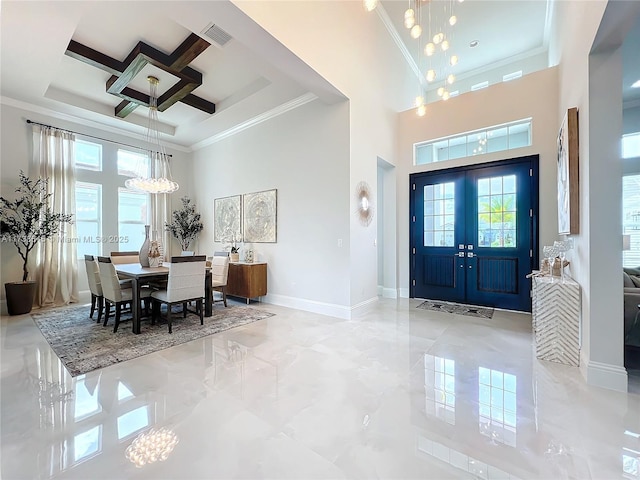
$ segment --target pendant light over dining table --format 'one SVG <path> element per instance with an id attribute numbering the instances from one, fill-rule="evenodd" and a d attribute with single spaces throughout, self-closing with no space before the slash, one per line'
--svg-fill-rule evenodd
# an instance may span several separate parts
<path id="1" fill-rule="evenodd" d="M 146 140 L 149 146 L 148 154 L 149 160 L 149 164 L 146 175 L 140 174 L 134 178 L 126 180 L 125 185 L 128 189 L 144 193 L 157 194 L 173 193 L 179 189 L 178 183 L 172 180 L 168 159 L 167 155 L 164 148 L 160 142 L 159 133 L 158 108 L 158 91 L 159 78 L 152 76 L 147 76 L 150 86 L 148 125 L 146 136 Z M 148 175 L 149 168 L 154 175 Z"/>

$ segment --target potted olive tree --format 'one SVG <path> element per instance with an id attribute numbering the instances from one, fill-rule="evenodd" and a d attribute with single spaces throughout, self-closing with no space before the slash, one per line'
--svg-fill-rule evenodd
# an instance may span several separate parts
<path id="1" fill-rule="evenodd" d="M 182 251 L 188 251 L 191 242 L 196 239 L 198 235 L 203 229 L 203 225 L 200 214 L 196 212 L 196 208 L 189 198 L 185 196 L 181 199 L 182 203 L 182 208 L 172 211 L 172 222 L 166 222 L 165 225 L 166 230 L 171 233 L 173 237 L 177 239 L 181 245 Z"/>
<path id="2" fill-rule="evenodd" d="M 10 315 L 24 314 L 30 312 L 32 307 L 36 285 L 34 281 L 29 281 L 28 261 L 31 252 L 41 240 L 47 240 L 58 234 L 63 224 L 72 222 L 73 214 L 63 214 L 53 212 L 48 204 L 48 200 L 53 194 L 47 192 L 48 179 L 39 178 L 33 181 L 21 171 L 19 177 L 20 185 L 15 191 L 17 196 L 13 201 L 0 196 L 0 233 L 2 242 L 10 242 L 15 245 L 23 262 L 23 271 L 22 282 L 9 282 L 5 284 L 7 307 Z"/>

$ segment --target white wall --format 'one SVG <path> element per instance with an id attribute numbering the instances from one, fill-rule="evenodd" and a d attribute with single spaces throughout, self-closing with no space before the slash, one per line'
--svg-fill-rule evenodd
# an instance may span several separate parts
<path id="1" fill-rule="evenodd" d="M 348 318 L 350 314 L 349 285 L 350 272 L 349 265 L 349 102 L 327 105 L 317 100 L 195 152 L 193 182 L 197 205 L 206 227 L 199 238 L 197 251 L 210 254 L 226 245 L 213 242 L 213 199 L 277 188 L 277 244 L 257 243 L 251 245 L 260 261 L 268 261 L 268 294 L 265 301 Z M 338 238 L 343 239 L 343 248 L 338 247 Z"/>
<path id="2" fill-rule="evenodd" d="M 620 238 L 621 233 L 621 185 L 622 163 L 620 157 L 620 137 L 622 133 L 622 58 L 620 48 L 626 32 L 640 13 L 639 2 L 589 2 L 587 9 L 582 1 L 556 2 L 559 28 L 555 31 L 560 59 L 560 98 L 557 115 L 560 119 L 569 107 L 579 107 L 580 167 L 580 234 L 575 236 L 576 249 L 572 253 L 575 278 L 582 286 L 582 314 L 583 336 L 581 356 L 581 368 L 589 384 L 625 391 L 627 387 L 626 371 L 623 367 L 623 304 L 621 270 Z"/>
<path id="3" fill-rule="evenodd" d="M 381 157 L 391 164 L 395 164 L 396 113 L 404 103 L 408 94 L 413 97 L 418 84 L 406 85 L 402 79 L 412 77 L 409 68 L 376 13 L 365 13 L 361 2 L 306 1 L 277 2 L 236 1 L 235 5 L 345 95 L 349 100 L 350 166 L 348 191 L 350 223 L 350 306 L 357 307 L 375 299 L 377 295 L 377 254 L 374 244 L 377 228 L 375 219 L 368 227 L 361 226 L 355 214 L 357 208 L 354 191 L 359 181 L 366 181 L 372 190 L 376 189 L 377 158 Z"/>
<path id="4" fill-rule="evenodd" d="M 103 131 L 69 120 L 67 115 L 64 120 L 41 112 L 41 109 L 29 110 L 29 106 L 25 104 L 21 108 L 14 106 L 17 102 L 4 99 L 1 110 L 0 139 L 0 194 L 8 197 L 12 195 L 18 182 L 18 176 L 21 169 L 28 173 L 32 154 L 32 127 L 26 123 L 27 119 L 65 129 L 135 146 L 145 144 L 138 139 Z M 20 281 L 22 277 L 22 262 L 14 245 L 0 243 L 0 288 L 1 313 L 6 314 L 4 298 L 5 299 L 4 282 Z M 172 172 L 174 180 L 180 184 L 180 190 L 171 197 L 172 209 L 179 208 L 181 196 L 190 194 L 192 190 L 190 186 L 192 166 L 190 153 L 167 149 L 167 153 L 172 154 Z M 88 286 L 83 262 L 79 262 L 78 283 L 81 298 L 86 298 Z M 114 209 L 109 205 L 103 205 L 103 211 L 107 212 Z M 140 245 L 133 245 L 131 250 L 139 249 Z M 176 245 L 174 251 L 180 250 Z"/>
<path id="5" fill-rule="evenodd" d="M 557 85 L 557 67 L 522 76 L 519 80 L 494 85 L 482 90 L 461 95 L 448 100 L 429 104 L 425 117 L 418 117 L 413 109 L 399 114 L 398 155 L 399 160 L 397 189 L 398 207 L 397 212 L 399 221 L 398 234 L 399 282 L 401 295 L 407 298 L 409 294 L 409 174 L 452 167 L 536 154 L 540 154 L 540 205 L 539 209 L 540 227 L 540 247 L 550 244 L 557 239 L 556 162 L 556 140 L 559 123 L 556 117 L 558 96 Z M 532 146 L 474 157 L 416 166 L 413 165 L 413 144 L 528 117 L 532 117 Z"/>

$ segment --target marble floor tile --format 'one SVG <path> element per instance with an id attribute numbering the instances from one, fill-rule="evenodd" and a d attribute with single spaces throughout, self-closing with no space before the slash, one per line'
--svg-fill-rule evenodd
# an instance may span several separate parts
<path id="1" fill-rule="evenodd" d="M 529 315 L 497 310 L 491 319 L 417 309 L 419 301 L 382 299 L 348 321 L 266 304 L 253 306 L 275 313 L 273 317 L 72 378 L 42 336 L 30 316 L 3 317 L 0 322 L 0 476 L 4 479 L 227 479 L 344 479 L 480 478 L 485 479 L 640 479 L 640 376 L 630 375 L 629 394 L 587 386 L 577 368 L 536 360 Z M 139 447 L 144 436 L 155 440 L 146 451 Z M 178 443 L 163 449 L 161 433 Z M 130 458 L 147 461 L 137 467 Z"/>

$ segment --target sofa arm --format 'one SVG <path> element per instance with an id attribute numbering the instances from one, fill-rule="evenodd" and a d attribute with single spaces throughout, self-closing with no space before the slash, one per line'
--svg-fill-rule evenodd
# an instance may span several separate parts
<path id="1" fill-rule="evenodd" d="M 640 288 L 624 287 L 624 331 L 625 337 L 629 332 L 638 312 L 638 305 L 640 305 Z"/>

